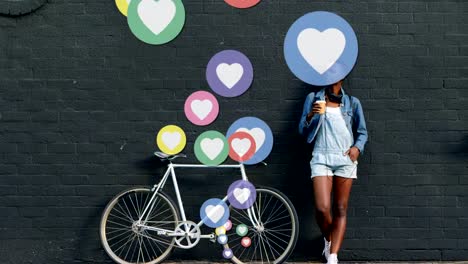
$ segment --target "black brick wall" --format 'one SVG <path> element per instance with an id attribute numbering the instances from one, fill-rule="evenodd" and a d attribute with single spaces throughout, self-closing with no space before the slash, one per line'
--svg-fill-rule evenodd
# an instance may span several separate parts
<path id="1" fill-rule="evenodd" d="M 468 4 L 464 1 L 312 1 L 306 0 L 264 1 L 251 10 L 235 10 L 222 1 L 206 0 L 184 1 L 187 12 L 186 26 L 178 39 L 164 46 L 150 46 L 139 41 L 130 33 L 125 20 L 111 1 L 53 0 L 28 16 L 0 18 L 0 263 L 100 263 L 109 262 L 100 246 L 97 229 L 101 212 L 112 195 L 127 187 L 154 183 L 163 168 L 151 157 L 158 128 L 174 122 L 187 131 L 189 143 L 185 151 L 190 157 L 187 162 L 194 162 L 192 145 L 197 135 L 207 129 L 217 129 L 224 132 L 235 119 L 247 115 L 254 115 L 267 121 L 273 130 L 276 141 L 267 166 L 248 167 L 248 173 L 255 183 L 276 187 L 291 197 L 298 211 L 301 222 L 301 235 L 294 257 L 298 259 L 317 259 L 321 251 L 320 234 L 314 221 L 313 204 L 308 165 L 310 149 L 297 134 L 297 123 L 306 94 L 314 89 L 294 78 L 284 63 L 282 48 L 285 33 L 294 20 L 309 11 L 324 10 L 338 13 L 352 24 L 358 36 L 360 47 L 359 61 L 346 84 L 347 91 L 361 99 L 365 111 L 370 137 L 365 154 L 360 160 L 358 179 L 352 191 L 347 232 L 340 260 L 437 260 L 468 259 Z M 254 66 L 255 78 L 252 88 L 240 98 L 219 98 L 221 109 L 217 122 L 206 128 L 193 126 L 184 118 L 183 101 L 192 92 L 199 89 L 209 90 L 205 78 L 205 67 L 211 56 L 222 49 L 239 49 L 250 58 Z M 181 170 L 180 181 L 190 216 L 196 219 L 199 207 L 206 198 L 224 195 L 228 184 L 238 177 L 227 173 L 190 172 Z M 200 247 L 187 251 L 177 251 L 173 258 L 221 259 L 221 249 L 204 241 Z"/>

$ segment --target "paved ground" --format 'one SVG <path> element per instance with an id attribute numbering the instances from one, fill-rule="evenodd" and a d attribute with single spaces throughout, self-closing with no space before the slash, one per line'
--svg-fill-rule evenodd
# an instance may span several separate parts
<path id="1" fill-rule="evenodd" d="M 384 262 L 368 262 L 364 261 L 360 262 L 356 261 L 348 262 L 344 261 L 340 261 L 339 263 L 344 264 L 374 264 L 372 263 L 381 264 L 398 264 L 409 263 L 440 264 L 468 264 L 468 260 L 466 261 L 438 261 L 440 262 L 434 261 L 398 261 L 388 262 L 390 261 Z M 230 262 L 219 262 L 199 261 L 185 261 L 181 262 L 169 262 L 166 264 L 225 264 Z M 285 264 L 314 264 L 323 263 L 317 261 L 315 262 L 288 262 Z"/>

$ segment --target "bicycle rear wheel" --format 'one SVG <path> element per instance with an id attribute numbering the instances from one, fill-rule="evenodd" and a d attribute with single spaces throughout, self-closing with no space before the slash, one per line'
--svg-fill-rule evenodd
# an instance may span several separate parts
<path id="1" fill-rule="evenodd" d="M 154 193 L 150 190 L 146 188 L 135 188 L 124 191 L 113 198 L 106 207 L 103 213 L 100 225 L 100 235 L 102 244 L 106 252 L 116 263 L 123 264 L 130 264 L 143 263 L 152 264 L 161 263 L 164 259 L 168 257 L 174 247 L 175 238 L 157 234 L 157 232 L 152 231 L 142 228 L 137 223 L 144 209 L 150 201 Z M 173 231 L 177 225 L 178 221 L 178 211 L 167 195 L 159 191 L 153 201 L 153 207 L 151 211 L 146 214 L 148 218 L 145 224 L 150 226 Z"/>
<path id="2" fill-rule="evenodd" d="M 232 207 L 230 208 L 232 228 L 227 234 L 228 238 L 228 244 L 224 245 L 224 248 L 230 248 L 233 252 L 232 262 L 237 264 L 250 263 L 270 263 L 277 264 L 286 261 L 294 249 L 298 236 L 299 228 L 298 217 L 293 205 L 287 197 L 279 191 L 272 188 L 257 188 L 257 197 L 251 211 L 259 222 L 259 225 L 252 225 L 247 210 L 242 210 Z M 240 236 L 235 232 L 236 227 L 241 224 L 245 224 L 248 228 L 248 233 L 244 236 Z M 248 236 L 251 240 L 251 244 L 248 248 L 241 245 L 241 239 Z"/>

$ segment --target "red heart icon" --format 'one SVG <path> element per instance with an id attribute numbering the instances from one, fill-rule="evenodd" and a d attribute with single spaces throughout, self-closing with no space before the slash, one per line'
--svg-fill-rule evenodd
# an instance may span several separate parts
<path id="1" fill-rule="evenodd" d="M 225 0 L 226 3 L 234 7 L 239 8 L 247 8 L 252 7 L 259 3 L 262 0 Z"/>
<path id="2" fill-rule="evenodd" d="M 241 241 L 241 245 L 246 248 L 250 246 L 251 244 L 251 239 L 248 237 L 243 237 Z"/>
<path id="3" fill-rule="evenodd" d="M 236 132 L 231 135 L 228 140 L 229 144 L 229 156 L 234 160 L 239 162 L 243 162 L 248 160 L 255 154 L 256 148 L 255 140 L 249 133 L 245 132 Z"/>

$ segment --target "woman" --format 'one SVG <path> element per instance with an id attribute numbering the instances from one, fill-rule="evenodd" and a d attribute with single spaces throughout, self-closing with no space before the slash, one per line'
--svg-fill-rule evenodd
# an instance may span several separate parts
<path id="1" fill-rule="evenodd" d="M 299 126 L 299 132 L 307 137 L 307 142 L 314 145 L 311 163 L 311 176 L 313 183 L 316 211 L 316 219 L 324 237 L 325 247 L 323 252 L 329 264 L 338 263 L 337 255 L 342 243 L 346 227 L 346 215 L 348 202 L 353 179 L 357 178 L 357 159 L 363 152 L 368 136 L 362 107 L 360 102 L 357 98 L 346 95 L 342 86 L 342 80 L 332 86 L 324 88 L 316 93 L 312 92 L 306 98 Z M 331 195 L 333 189 L 333 206 L 331 206 Z M 334 216 L 329 212 L 331 208 Z"/>

